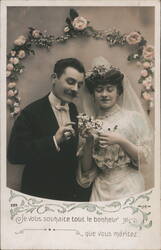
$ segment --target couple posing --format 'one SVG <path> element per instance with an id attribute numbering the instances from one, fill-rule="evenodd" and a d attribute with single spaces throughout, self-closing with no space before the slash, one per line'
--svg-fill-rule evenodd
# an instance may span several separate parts
<path id="1" fill-rule="evenodd" d="M 50 199 L 69 201 L 104 201 L 122 198 L 137 193 L 144 191 L 144 180 L 141 172 L 148 171 L 148 167 L 151 163 L 151 130 L 148 119 L 142 107 L 138 98 L 132 89 L 128 80 L 118 69 L 113 67 L 103 57 L 99 57 L 94 60 L 93 65 L 91 70 L 85 74 L 85 70 L 81 62 L 74 58 L 68 58 L 60 60 L 56 62 L 52 76 L 52 90 L 48 95 L 26 107 L 21 113 L 15 122 L 12 130 L 8 147 L 8 158 L 11 163 L 16 164 L 25 164 L 22 180 L 21 191 L 27 194 Z M 78 94 L 80 88 L 81 92 L 80 98 L 86 114 L 91 115 L 102 122 L 102 129 L 96 134 L 86 130 L 86 136 L 82 138 L 79 134 L 77 109 L 73 102 Z"/>

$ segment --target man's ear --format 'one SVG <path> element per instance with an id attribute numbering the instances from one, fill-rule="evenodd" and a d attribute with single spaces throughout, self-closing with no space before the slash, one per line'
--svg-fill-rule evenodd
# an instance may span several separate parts
<path id="1" fill-rule="evenodd" d="M 51 78 L 53 79 L 57 79 L 57 74 L 56 73 L 52 73 Z"/>
<path id="2" fill-rule="evenodd" d="M 53 73 L 51 76 L 51 81 L 54 88 L 57 78 L 57 77 L 56 73 Z"/>

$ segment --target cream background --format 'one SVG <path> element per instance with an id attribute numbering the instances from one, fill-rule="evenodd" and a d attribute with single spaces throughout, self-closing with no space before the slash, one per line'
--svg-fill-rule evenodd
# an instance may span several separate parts
<path id="1" fill-rule="evenodd" d="M 40 98 L 48 93 L 51 87 L 50 78 L 54 63 L 59 59 L 67 57 L 76 57 L 82 61 L 87 69 L 89 69 L 93 58 L 101 55 L 107 57 L 112 64 L 117 66 L 128 75 L 133 84 L 133 86 L 137 93 L 140 94 L 138 80 L 140 73 L 140 69 L 134 64 L 128 63 L 126 59 L 129 51 L 125 48 L 109 48 L 105 41 L 96 41 L 92 39 L 82 39 L 68 41 L 67 44 L 59 45 L 52 48 L 48 52 L 44 49 L 35 49 L 36 55 L 28 57 L 24 62 L 25 71 L 19 78 L 18 86 L 22 100 L 21 105 L 22 108 L 35 100 Z M 76 7 L 79 14 L 87 18 L 95 29 L 106 29 L 114 27 L 124 33 L 136 30 L 141 32 L 149 44 L 154 44 L 154 7 Z M 11 49 L 13 41 L 21 34 L 26 35 L 27 28 L 31 26 L 40 29 L 41 31 L 46 30 L 51 34 L 60 35 L 64 28 L 66 18 L 69 12 L 70 7 L 30 7 L 7 7 L 7 50 Z M 19 190 L 23 166 L 17 165 L 12 165 L 8 163 L 7 170 L 7 186 L 16 190 Z M 8 113 L 7 120 L 7 129 L 8 139 L 14 121 L 10 118 Z M 153 187 L 153 168 L 152 171 L 149 175 L 147 184 L 147 188 Z M 153 111 L 150 117 L 153 123 Z"/>

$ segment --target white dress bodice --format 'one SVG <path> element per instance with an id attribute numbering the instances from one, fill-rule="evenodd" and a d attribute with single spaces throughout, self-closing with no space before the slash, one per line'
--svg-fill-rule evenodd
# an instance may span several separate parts
<path id="1" fill-rule="evenodd" d="M 79 184 L 84 187 L 89 187 L 93 182 L 92 192 L 90 200 L 93 201 L 103 201 L 117 199 L 122 198 L 126 196 L 144 191 L 144 181 L 139 169 L 139 161 L 135 161 L 117 144 L 110 145 L 103 149 L 99 147 L 97 141 L 97 137 L 95 136 L 93 145 L 92 156 L 95 163 L 92 168 L 85 173 L 81 171 L 81 163 L 78 170 L 77 180 Z M 149 150 L 148 144 L 149 136 L 148 132 L 145 127 L 141 115 L 137 112 L 125 110 L 116 105 L 112 112 L 103 117 L 97 117 L 97 119 L 101 119 L 103 123 L 102 126 L 102 132 L 115 131 L 127 139 L 134 144 L 138 146 L 138 151 L 140 151 L 140 156 L 148 160 Z"/>

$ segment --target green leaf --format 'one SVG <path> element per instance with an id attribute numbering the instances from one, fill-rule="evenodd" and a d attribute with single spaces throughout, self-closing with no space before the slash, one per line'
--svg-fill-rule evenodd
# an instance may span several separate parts
<path id="1" fill-rule="evenodd" d="M 79 16 L 79 15 L 75 9 L 71 8 L 70 11 L 70 16 L 71 20 L 73 20 L 77 17 Z"/>

